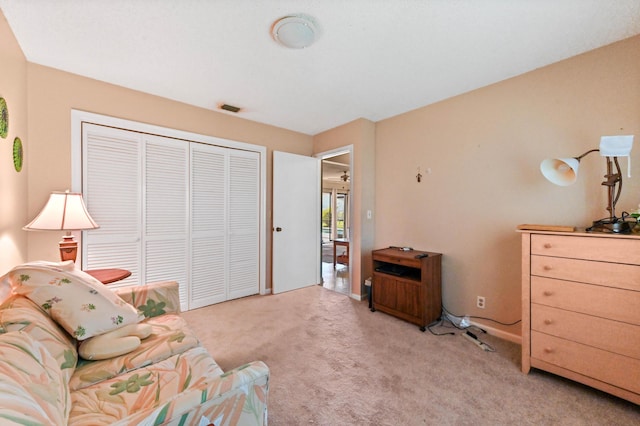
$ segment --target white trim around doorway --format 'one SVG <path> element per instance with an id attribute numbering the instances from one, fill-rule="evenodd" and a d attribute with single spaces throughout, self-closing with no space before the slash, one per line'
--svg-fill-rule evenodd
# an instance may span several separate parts
<path id="1" fill-rule="evenodd" d="M 349 169 L 352 177 L 349 181 L 348 213 L 349 217 L 349 224 L 353 224 L 353 175 L 354 177 L 353 168 L 353 144 L 326 151 L 315 154 L 314 157 L 318 158 L 322 160 L 333 157 L 349 153 Z M 354 254 L 353 249 L 354 245 L 349 243 L 349 283 L 351 288 L 350 297 L 357 300 L 361 300 L 361 296 L 353 293 L 353 270 L 351 260 Z M 349 226 L 348 233 L 348 238 L 351 242 L 353 237 L 351 227 Z M 323 232 L 320 229 L 319 232 Z"/>

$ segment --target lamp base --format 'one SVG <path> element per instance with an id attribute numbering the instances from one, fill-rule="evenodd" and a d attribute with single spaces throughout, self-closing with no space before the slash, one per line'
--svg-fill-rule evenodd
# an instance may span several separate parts
<path id="1" fill-rule="evenodd" d="M 72 235 L 63 235 L 63 240 L 59 242 L 59 246 L 60 256 L 62 261 L 72 260 L 75 263 L 77 256 L 77 243 Z"/>
<path id="2" fill-rule="evenodd" d="M 632 229 L 637 222 L 633 222 L 627 221 L 622 218 L 612 217 L 598 220 L 593 222 L 592 226 L 586 229 L 587 232 L 602 232 L 606 233 L 627 234 L 631 233 Z"/>

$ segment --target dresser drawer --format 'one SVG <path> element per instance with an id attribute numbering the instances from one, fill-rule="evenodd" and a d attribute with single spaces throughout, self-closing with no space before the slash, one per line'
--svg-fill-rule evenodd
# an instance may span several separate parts
<path id="1" fill-rule="evenodd" d="M 531 276 L 531 302 L 534 303 L 586 314 L 631 324 L 640 325 L 640 292 L 560 280 Z"/>
<path id="2" fill-rule="evenodd" d="M 640 291 L 640 266 L 636 265 L 590 261 L 565 258 L 531 255 L 531 275 L 567 280 Z"/>
<path id="3" fill-rule="evenodd" d="M 380 256 L 373 254 L 373 260 L 388 263 L 405 266 L 413 268 L 421 268 L 421 262 L 419 259 L 415 259 L 413 254 L 410 259 L 405 256 L 407 255 L 401 256 L 403 255 L 393 256 L 388 255 Z M 403 254 L 408 252 L 399 252 Z"/>
<path id="4" fill-rule="evenodd" d="M 640 240 L 634 239 L 561 235 L 531 234 L 531 254 L 539 255 L 602 261 L 609 262 L 635 264 L 640 264 Z"/>
<path id="5" fill-rule="evenodd" d="M 640 360 L 613 353 L 589 346 L 541 333 L 536 331 L 531 331 L 531 353 L 532 357 L 583 375 L 640 394 Z"/>
<path id="6" fill-rule="evenodd" d="M 531 329 L 547 334 L 595 347 L 611 352 L 635 358 L 640 360 L 640 326 L 610 320 L 532 303 L 531 308 Z"/>

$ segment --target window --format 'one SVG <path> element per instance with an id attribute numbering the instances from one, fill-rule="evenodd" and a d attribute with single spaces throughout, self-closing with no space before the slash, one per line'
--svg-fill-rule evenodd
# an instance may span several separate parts
<path id="1" fill-rule="evenodd" d="M 336 239 L 348 238 L 349 234 L 348 211 L 348 191 L 332 189 L 324 189 L 322 195 L 322 241 L 327 242 Z"/>

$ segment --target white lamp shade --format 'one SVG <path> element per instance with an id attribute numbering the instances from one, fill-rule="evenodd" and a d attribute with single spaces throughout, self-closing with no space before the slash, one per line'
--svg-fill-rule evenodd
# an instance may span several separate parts
<path id="1" fill-rule="evenodd" d="M 625 156 L 629 156 L 633 145 L 634 135 L 619 135 L 615 136 L 602 136 L 599 147 L 601 157 L 602 156 L 618 157 Z"/>
<path id="2" fill-rule="evenodd" d="M 65 231 L 78 230 L 95 229 L 99 227 L 91 217 L 87 210 L 80 193 L 58 192 L 54 192 L 50 196 L 46 205 L 33 221 L 23 228 L 27 230 L 67 230 Z"/>
<path id="3" fill-rule="evenodd" d="M 556 185 L 565 186 L 571 185 L 576 181 L 578 172 L 579 162 L 576 158 L 564 158 L 560 159 L 545 159 L 540 166 L 541 171 L 545 178 Z"/>
<path id="4" fill-rule="evenodd" d="M 627 163 L 628 171 L 627 176 L 631 178 L 631 161 L 630 154 L 634 139 L 634 135 L 617 135 L 615 136 L 602 136 L 599 147 L 600 153 L 601 156 L 610 157 L 627 157 Z"/>

